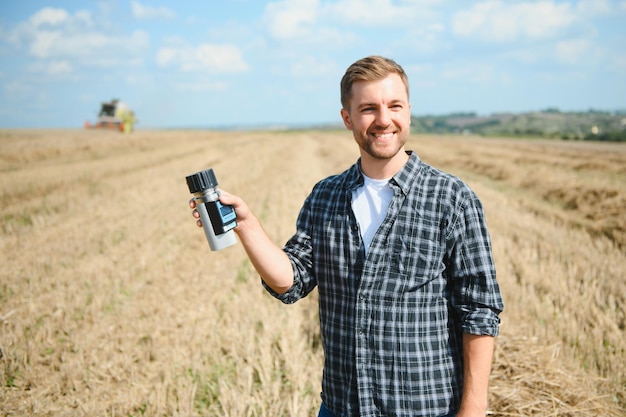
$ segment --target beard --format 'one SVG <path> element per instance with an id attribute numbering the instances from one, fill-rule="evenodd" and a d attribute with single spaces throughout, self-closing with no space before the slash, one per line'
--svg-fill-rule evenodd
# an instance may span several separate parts
<path id="1" fill-rule="evenodd" d="M 408 134 L 399 130 L 398 132 L 394 133 L 394 139 L 387 141 L 382 141 L 377 139 L 371 134 L 365 134 L 355 135 L 355 139 L 361 150 L 374 159 L 383 160 L 391 159 L 403 150 L 408 138 Z"/>

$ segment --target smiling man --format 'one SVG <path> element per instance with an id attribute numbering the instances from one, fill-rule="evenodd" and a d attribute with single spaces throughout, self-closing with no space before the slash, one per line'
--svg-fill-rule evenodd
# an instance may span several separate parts
<path id="1" fill-rule="evenodd" d="M 235 206 L 238 224 L 236 232 L 269 293 L 286 303 L 294 303 L 318 287 L 320 324 L 325 357 L 319 417 L 412 416 L 485 416 L 487 408 L 487 392 L 494 342 L 503 305 L 495 274 L 490 241 L 481 204 L 472 190 L 459 179 L 427 165 L 413 152 L 404 149 L 411 130 L 408 80 L 404 71 L 394 60 L 372 55 L 350 65 L 341 81 L 341 117 L 347 129 L 351 130 L 360 150 L 360 159 L 344 172 L 320 181 L 306 199 L 298 217 L 296 234 L 281 248 L 271 242 L 257 218 L 241 198 L 222 192 L 221 202 Z"/>
<path id="2" fill-rule="evenodd" d="M 403 150 L 410 133 L 410 106 L 406 81 L 406 75 L 392 72 L 383 78 L 368 81 L 350 78 L 349 72 L 342 83 L 342 104 L 341 115 L 346 128 L 352 131 L 361 152 L 361 166 L 365 175 L 372 177 L 390 177 L 398 171 L 408 160 L 408 156 Z"/>

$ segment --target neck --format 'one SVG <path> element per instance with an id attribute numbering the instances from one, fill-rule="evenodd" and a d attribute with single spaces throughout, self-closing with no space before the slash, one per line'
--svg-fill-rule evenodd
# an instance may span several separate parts
<path id="1" fill-rule="evenodd" d="M 375 179 L 387 179 L 392 177 L 399 171 L 400 171 L 409 159 L 409 155 L 405 151 L 403 147 L 394 157 L 387 159 L 381 159 L 375 158 L 367 154 L 361 154 L 361 169 L 364 174 L 370 178 Z"/>

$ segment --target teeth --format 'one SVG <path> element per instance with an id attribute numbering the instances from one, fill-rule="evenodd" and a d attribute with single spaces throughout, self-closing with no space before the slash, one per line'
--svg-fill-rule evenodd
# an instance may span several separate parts
<path id="1" fill-rule="evenodd" d="M 375 137 L 381 139 L 390 139 L 393 135 L 393 133 L 385 133 L 383 134 L 374 134 Z"/>

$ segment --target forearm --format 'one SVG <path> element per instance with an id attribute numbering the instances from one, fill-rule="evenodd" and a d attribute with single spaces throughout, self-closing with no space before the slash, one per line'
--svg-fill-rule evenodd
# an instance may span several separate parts
<path id="1" fill-rule="evenodd" d="M 294 280 L 294 275 L 290 260 L 282 249 L 273 243 L 254 214 L 240 197 L 220 190 L 220 201 L 226 205 L 232 205 L 235 210 L 238 225 L 234 230 L 237 234 L 246 252 L 254 267 L 271 289 L 280 294 L 284 293 L 292 287 Z M 189 202 L 189 206 L 193 209 L 193 215 L 196 219 L 198 227 L 202 227 L 202 222 L 193 197 Z"/>
<path id="2" fill-rule="evenodd" d="M 494 347 L 494 337 L 490 336 L 482 336 L 463 333 L 464 376 L 463 390 L 461 407 L 456 417 L 485 416 L 487 408 L 489 377 L 491 370 Z"/>
<path id="3" fill-rule="evenodd" d="M 234 229 L 238 236 L 252 264 L 263 280 L 271 289 L 280 294 L 284 293 L 292 287 L 294 280 L 294 272 L 290 261 L 284 251 L 271 240 L 256 217 L 249 212 L 245 219 L 239 222 L 238 226 Z"/>

